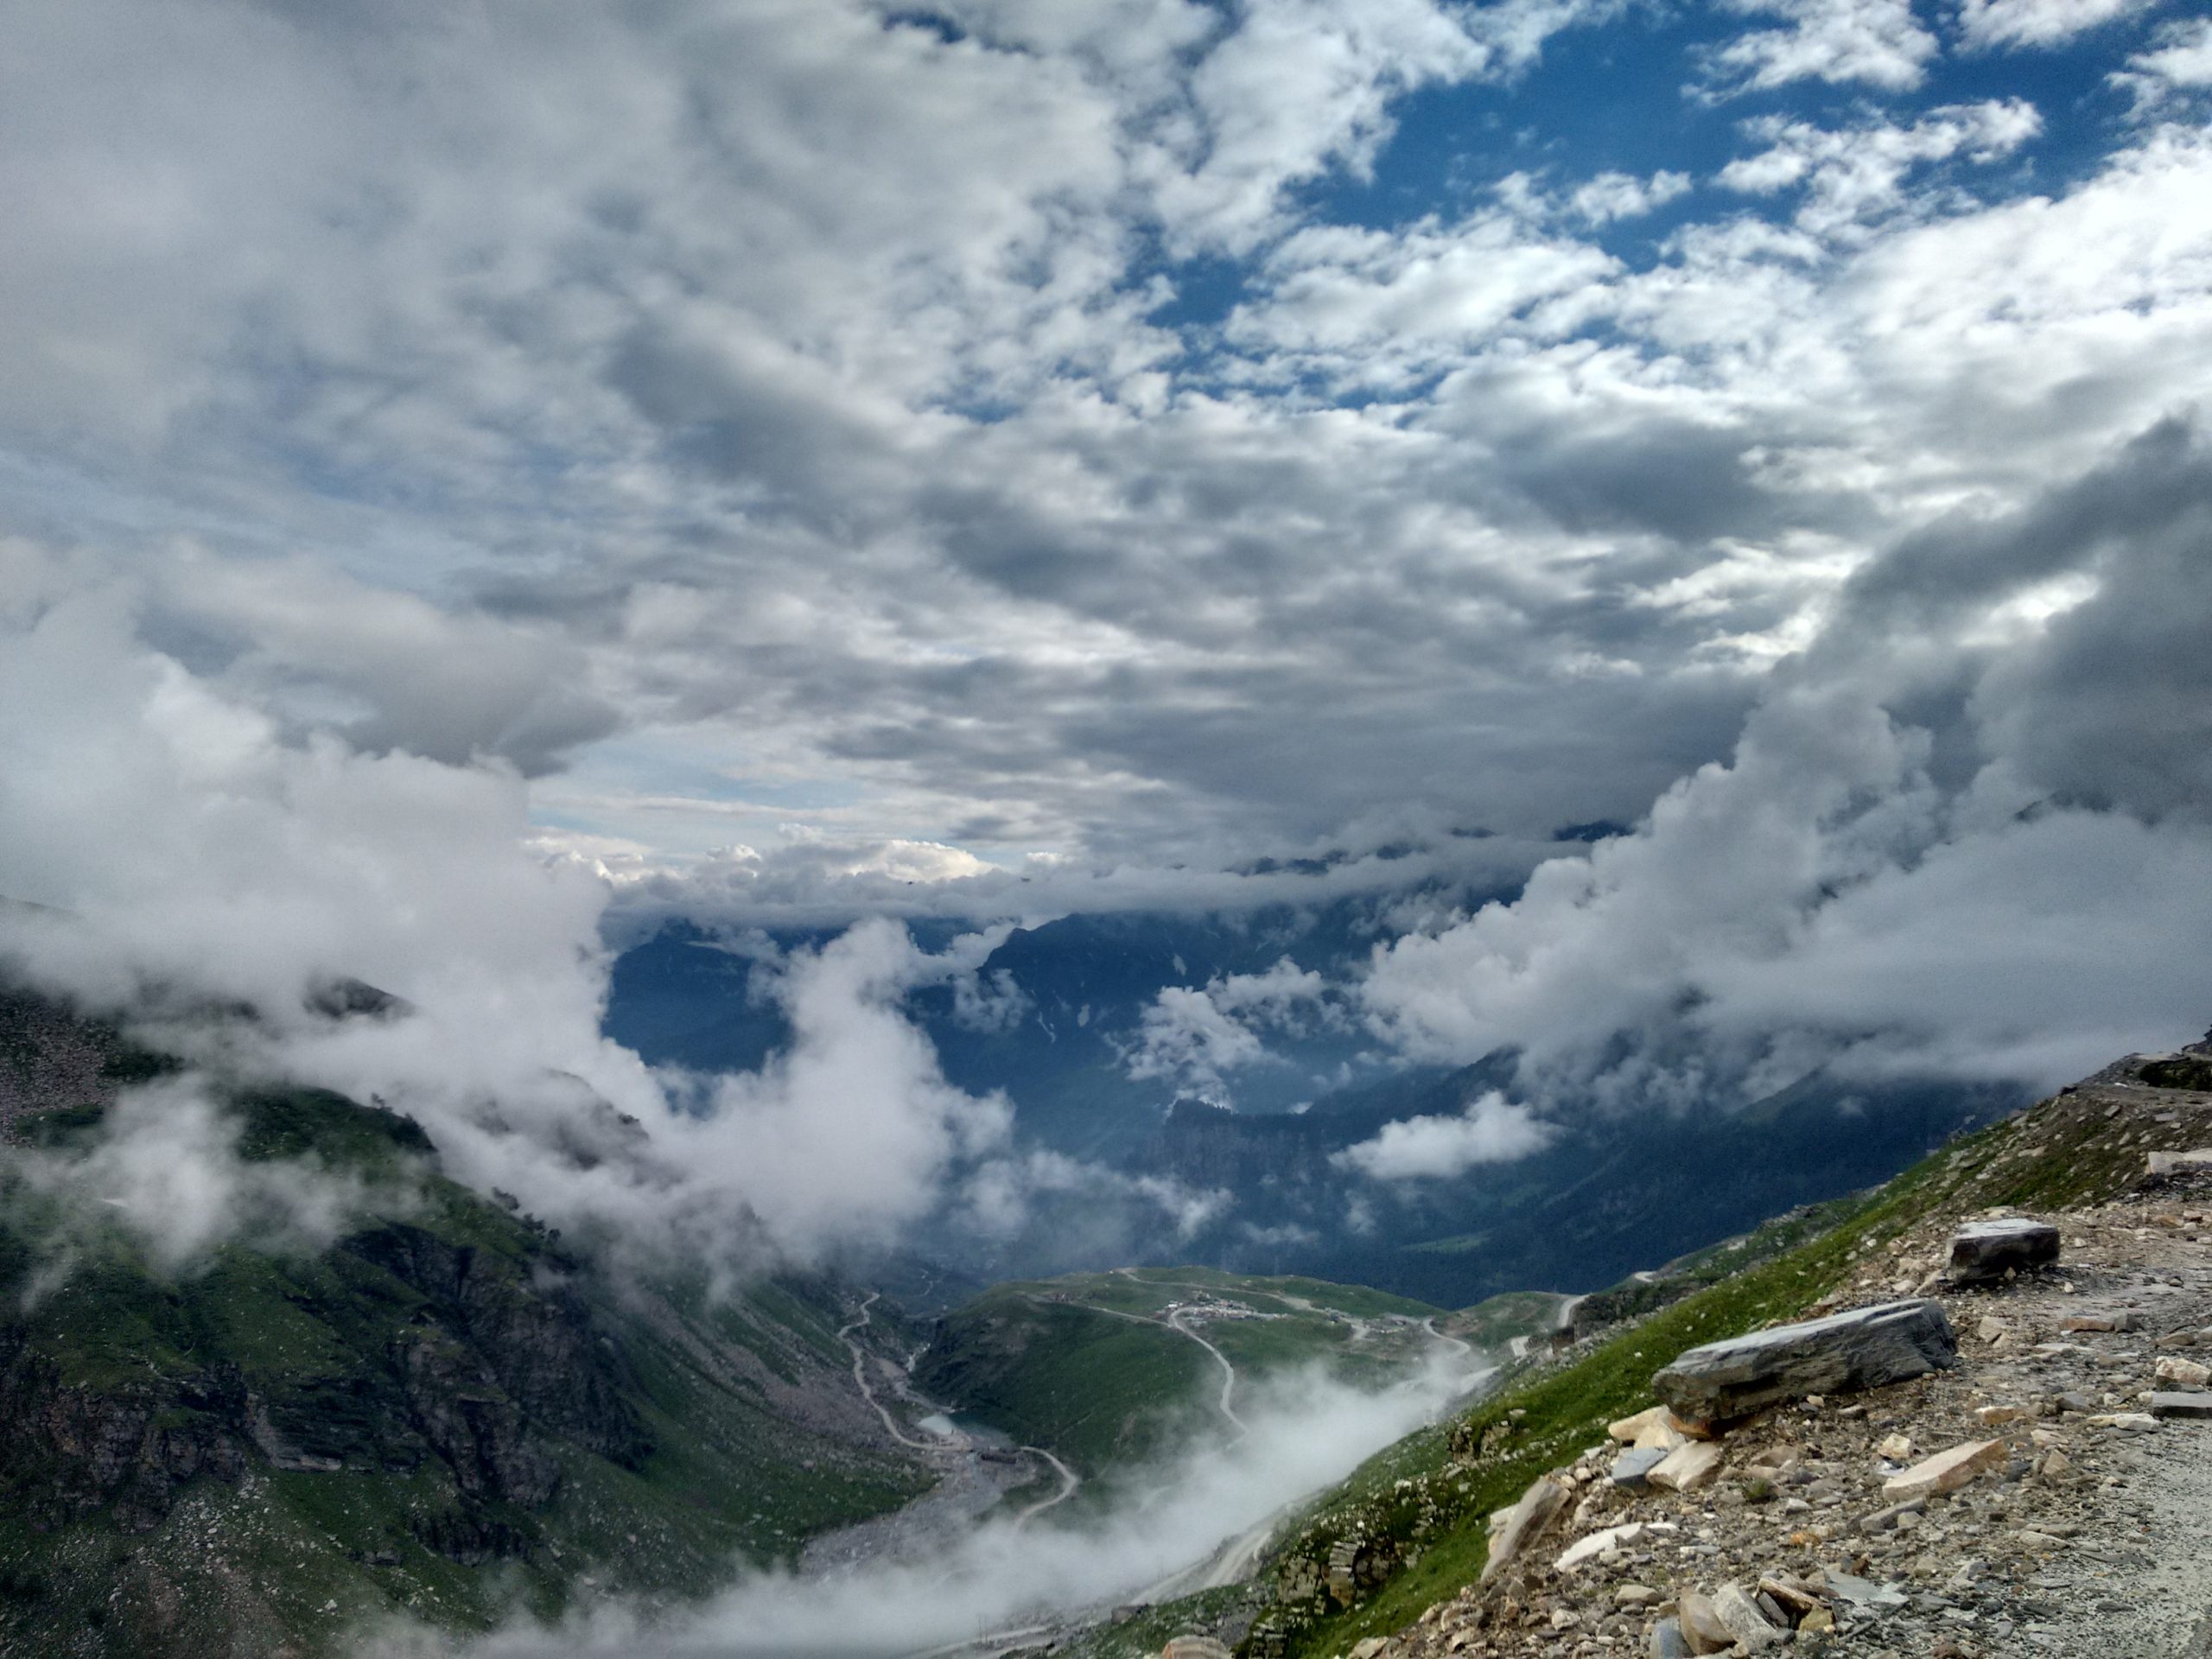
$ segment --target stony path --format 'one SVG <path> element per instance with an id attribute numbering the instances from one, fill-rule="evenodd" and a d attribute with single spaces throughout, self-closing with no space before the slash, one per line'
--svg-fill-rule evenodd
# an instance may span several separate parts
<path id="1" fill-rule="evenodd" d="M 840 1329 L 836 1335 L 847 1346 L 852 1357 L 852 1374 L 857 1389 L 881 1421 L 887 1432 L 900 1445 L 936 1456 L 945 1452 L 947 1446 L 945 1440 L 921 1440 L 910 1435 L 879 1397 L 867 1376 L 868 1351 L 853 1337 L 855 1332 L 867 1328 L 872 1321 L 872 1307 L 881 1294 L 871 1291 L 860 1306 L 857 1318 Z"/>
<path id="2" fill-rule="evenodd" d="M 1058 1456 L 1040 1446 L 1025 1445 L 1020 1448 L 1024 1452 L 1036 1457 L 1048 1465 L 1060 1479 L 1061 1485 L 1057 1492 L 1025 1508 L 1014 1519 L 1014 1525 L 1018 1529 L 1034 1519 L 1072 1498 L 1082 1484 L 1080 1476 Z"/>
<path id="3" fill-rule="evenodd" d="M 1729 1584 L 1754 1592 L 1764 1577 L 1812 1585 L 1830 1630 L 1790 1632 L 1792 1651 L 1873 1659 L 2172 1659 L 2212 1656 L 2212 1423 L 2142 1416 L 2145 1394 L 2202 1385 L 2192 1364 L 2212 1364 L 2212 1194 L 2143 1198 L 2057 1217 L 2066 1244 L 2061 1268 L 1993 1292 L 1938 1295 L 1961 1339 L 1957 1369 L 1864 1394 L 1766 1412 L 1726 1436 L 1718 1477 L 1692 1493 L 1627 1490 L 1608 1478 L 1617 1446 L 1597 1447 L 1568 1471 L 1568 1509 L 1495 1583 L 1433 1608 L 1412 1630 L 1353 1649 L 1356 1659 L 1589 1658 L 1653 1654 L 1653 1626 L 1690 1592 L 1710 1597 Z M 1898 1506 L 1882 1484 L 1907 1464 L 1963 1442 L 1998 1441 L 1990 1471 L 1957 1490 Z M 1932 1268 L 1949 1230 L 1931 1226 L 1864 1267 L 1857 1283 L 1876 1300 Z M 1577 1539 L 1619 1526 L 1638 1527 L 1566 1571 L 1557 1560 Z M 1690 1650 L 1749 1654 L 1763 1642 Z"/>

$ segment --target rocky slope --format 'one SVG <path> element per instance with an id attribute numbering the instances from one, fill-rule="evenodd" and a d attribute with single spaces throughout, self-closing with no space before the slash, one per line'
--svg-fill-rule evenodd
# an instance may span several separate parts
<path id="1" fill-rule="evenodd" d="M 5 1117 L 0 1166 L 0 1652 L 315 1651 L 336 1633 L 395 1613 L 460 1630 L 488 1623 L 518 1596 L 543 1613 L 601 1590 L 683 1594 L 708 1588 L 746 1560 L 789 1559 L 810 1534 L 892 1506 L 926 1484 L 926 1472 L 852 1387 L 848 1295 L 827 1281 L 786 1276 L 715 1300 L 699 1283 L 619 1281 L 594 1258 L 527 1217 L 445 1179 L 430 1141 L 410 1120 L 314 1090 L 236 1090 L 225 1104 L 246 1167 L 308 1156 L 359 1195 L 329 1243 L 236 1240 L 174 1267 L 159 1261 L 98 1197 L 54 1178 L 100 1141 L 118 1088 L 164 1068 L 110 1028 L 20 994 L 0 1007 Z M 894 1344 L 912 1338 L 887 1317 L 874 1329 Z"/>
<path id="2" fill-rule="evenodd" d="M 1728 1650 L 1671 1642 L 1684 1616 L 1764 1605 L 1768 1637 L 1811 1651 L 1888 1655 L 2172 1654 L 2212 1601 L 2197 1550 L 2201 1497 L 2212 1484 L 2212 1430 L 2187 1415 L 2148 1415 L 2144 1392 L 2190 1393 L 2212 1360 L 2212 1177 L 2183 1154 L 2212 1145 L 2212 1106 L 2201 1048 L 2175 1057 L 2135 1058 L 1946 1149 L 1890 1184 L 1823 1213 L 1791 1246 L 1544 1361 L 1469 1414 L 1396 1446 L 1313 1509 L 1273 1549 L 1268 1576 L 1250 1599 L 1205 1610 L 1213 1630 L 1248 1656 L 1602 1655 Z M 1686 1351 L 1737 1333 L 1900 1299 L 1932 1299 L 1957 1332 L 1958 1363 L 1909 1382 L 1773 1404 L 1726 1425 L 1685 1491 L 1615 1483 L 1619 1446 L 1607 1429 L 1655 1404 L 1654 1377 Z M 1946 1250 L 1960 1224 L 1993 1214 L 2041 1217 L 2058 1226 L 2062 1259 L 1990 1286 L 1951 1287 Z M 1969 1478 L 1955 1490 L 1908 1496 L 1890 1485 L 1924 1456 L 1965 1446 Z M 1549 1481 L 1561 1498 L 1525 1521 L 1510 1561 L 1489 1573 L 1493 1522 Z"/>
<path id="3" fill-rule="evenodd" d="M 1429 1609 L 1407 1634 L 1365 1645 L 1364 1659 L 1439 1656 L 1766 1651 L 1791 1636 L 1800 1650 L 1869 1654 L 2177 1656 L 2212 1610 L 2212 1578 L 2196 1558 L 2212 1464 L 2212 1394 L 2200 1393 L 2212 1354 L 2212 1192 L 2193 1191 L 2131 1198 L 2085 1211 L 2060 1211 L 2066 1247 L 2057 1269 L 1992 1287 L 1936 1295 L 1961 1336 L 1959 1363 L 1908 1382 L 1848 1394 L 1801 1397 L 1732 1426 L 1685 1491 L 1663 1491 L 1616 1444 L 1590 1449 L 1560 1473 L 1567 1501 L 1489 1583 Z M 1919 1227 L 1904 1239 L 1916 1265 L 1942 1241 L 1941 1227 Z"/>

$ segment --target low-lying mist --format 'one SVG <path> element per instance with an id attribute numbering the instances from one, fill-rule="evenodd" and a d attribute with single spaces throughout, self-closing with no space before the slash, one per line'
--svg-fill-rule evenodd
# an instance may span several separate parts
<path id="1" fill-rule="evenodd" d="M 650 1610 L 631 1601 L 609 1602 L 552 1626 L 519 1618 L 467 1650 L 475 1659 L 524 1659 L 527 1656 L 777 1656 L 779 1659 L 855 1659 L 957 1650 L 995 1633 L 1016 1633 L 1070 1613 L 1163 1596 L 1185 1572 L 1265 1525 L 1300 1498 L 1339 1481 L 1369 1457 L 1435 1417 L 1482 1379 L 1463 1354 L 1436 1354 L 1416 1374 L 1382 1391 L 1363 1391 L 1311 1370 L 1240 1384 L 1238 1411 L 1247 1433 L 1211 1430 L 1121 1484 L 1125 1497 L 1065 1523 L 996 1518 L 904 1553 L 830 1573 L 747 1573 L 715 1597 L 681 1611 Z M 451 1651 L 449 1637 L 407 1627 L 365 1634 L 357 1650 L 367 1659 L 405 1659 Z"/>

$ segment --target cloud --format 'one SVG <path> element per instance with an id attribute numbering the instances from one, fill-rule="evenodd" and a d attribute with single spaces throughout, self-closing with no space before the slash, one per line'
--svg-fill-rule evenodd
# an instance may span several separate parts
<path id="1" fill-rule="evenodd" d="M 1226 1190 L 1194 1188 L 1171 1178 L 1131 1174 L 1041 1148 L 987 1160 L 963 1179 L 954 1220 L 993 1241 L 1014 1240 L 1036 1222 L 1040 1205 L 1051 1207 L 1046 1222 L 1053 1235 L 1054 1260 L 1071 1263 L 1125 1259 L 1156 1246 L 1164 1224 L 1178 1243 L 1186 1243 L 1227 1213 L 1234 1200 Z"/>
<path id="2" fill-rule="evenodd" d="M 1541 1149 L 1556 1134 L 1553 1127 L 1538 1120 L 1526 1106 L 1510 1103 L 1495 1090 L 1471 1102 L 1458 1116 L 1425 1116 L 1389 1123 L 1373 1137 L 1332 1155 L 1332 1162 L 1381 1181 L 1454 1179 L 1483 1164 L 1510 1161 Z"/>
<path id="3" fill-rule="evenodd" d="M 112 1221 L 137 1239 L 164 1270 L 183 1273 L 202 1265 L 215 1248 L 241 1238 L 263 1249 L 320 1249 L 372 1205 L 381 1212 L 405 1205 L 404 1194 L 368 1192 L 355 1177 L 327 1170 L 313 1159 L 245 1161 L 238 1153 L 238 1124 L 219 1108 L 203 1079 L 188 1075 L 122 1090 L 86 1145 L 58 1151 L 6 1150 L 0 1168 L 31 1192 L 64 1205 L 61 1240 L 80 1236 L 92 1217 Z M 67 1271 L 66 1243 L 56 1271 Z"/>
<path id="4" fill-rule="evenodd" d="M 2212 86 L 2212 20 L 2168 22 L 2156 33 L 2153 48 L 2130 55 L 2126 70 L 2113 73 L 2108 79 L 2132 93 L 2139 117 L 2154 114 Z"/>
<path id="5" fill-rule="evenodd" d="M 1990 164 L 2011 154 L 2042 131 L 2039 112 L 2024 99 L 1937 107 L 1908 128 L 1873 120 L 1846 130 L 1826 130 L 1787 118 L 1770 117 L 1749 124 L 1748 130 L 1770 146 L 1761 153 L 1732 161 L 1717 176 L 1722 188 L 1759 195 L 1801 187 L 1804 192 L 1795 223 L 1815 235 L 1830 237 L 1857 231 L 1867 221 L 1906 206 L 1905 180 L 1916 168 L 1962 155 L 1976 164 Z"/>
<path id="6" fill-rule="evenodd" d="M 1679 194 L 1684 163 L 1630 175 L 1573 145 L 1531 159 L 1541 202 L 1404 181 L 1450 160 L 1408 94 L 1479 87 L 1507 112 L 1548 39 L 1615 17 L 1602 5 L 957 5 L 950 39 L 858 5 L 539 9 L 526 40 L 497 22 L 377 30 L 205 0 L 161 9 L 97 0 L 22 10 L 6 86 L 9 321 L 0 423 L 11 524 L 153 570 L 172 559 L 170 651 L 285 728 L 447 760 L 498 756 L 545 780 L 529 798 L 541 831 L 593 838 L 611 874 L 645 880 L 740 846 L 777 865 L 788 823 L 848 849 L 944 848 L 1026 875 L 1033 855 L 1090 871 L 1219 868 L 1326 837 L 1382 802 L 1532 842 L 1562 823 L 1634 817 L 1673 776 L 1726 753 L 1758 684 L 1854 561 L 1965 491 L 2007 495 L 2167 407 L 2193 346 L 2199 145 L 2178 132 L 2085 158 L 2063 193 L 1977 204 L 1956 177 L 1986 143 L 1955 101 L 1885 124 L 1805 113 L 1730 169 L 1744 182 L 1797 146 L 1804 197 Z M 1919 49 L 1909 11 L 1805 6 L 1770 29 L 1729 81 L 1784 73 L 1777 35 L 1840 74 Z M 709 868 L 702 888 L 772 896 L 802 887 L 798 855 L 754 880 Z M 2077 276 L 2082 254 L 2142 264 L 2158 296 Z M 1667 198 L 1665 238 L 1594 234 Z"/>
<path id="7" fill-rule="evenodd" d="M 1116 1485 L 1122 1498 L 1078 1524 L 995 1519 L 948 1537 L 932 1537 L 906 1555 L 868 1561 L 834 1577 L 749 1573 L 724 1592 L 672 1615 L 625 1603 L 601 1605 L 552 1627 L 520 1619 L 464 1649 L 479 1659 L 627 1654 L 777 1656 L 777 1659 L 902 1654 L 974 1641 L 979 1630 L 1018 1629 L 1046 1613 L 1126 1603 L 1172 1580 L 1294 1502 L 1341 1478 L 1376 1451 L 1431 1420 L 1474 1380 L 1442 1359 L 1406 1382 L 1376 1392 L 1300 1375 L 1239 1380 L 1236 1408 L 1249 1431 L 1231 1445 L 1209 1432 L 1192 1436 L 1155 1469 L 1130 1470 Z M 449 1638 L 403 1630 L 367 1633 L 364 1651 L 390 1659 L 451 1650 Z"/>
<path id="8" fill-rule="evenodd" d="M 1963 41 L 1972 48 L 2049 48 L 2067 42 L 2081 33 L 2147 10 L 2155 0 L 1961 0 L 1957 20 Z"/>
<path id="9" fill-rule="evenodd" d="M 1406 356 L 1419 363 L 1440 348 L 1463 347 L 1541 311 L 1543 303 L 1578 293 L 1614 268 L 1611 257 L 1593 247 L 1535 234 L 1516 215 L 1481 213 L 1452 226 L 1433 222 L 1386 233 L 1347 226 L 1303 230 L 1285 239 L 1269 258 L 1265 302 L 1248 306 L 1230 321 L 1230 337 L 1249 345 L 1300 353 Z"/>
<path id="10" fill-rule="evenodd" d="M 777 994 L 793 1031 L 791 1045 L 758 1072 L 726 1075 L 708 1082 L 703 1115 L 667 1125 L 662 1138 L 699 1193 L 680 1192 L 680 1201 L 742 1201 L 782 1247 L 808 1257 L 837 1243 L 889 1243 L 937 1208 L 949 1171 L 1003 1148 L 1011 1136 L 1012 1108 L 1001 1096 L 970 1096 L 945 1084 L 927 1038 L 898 1011 L 898 994 L 936 965 L 895 922 L 865 921 L 817 951 L 799 953 L 784 966 Z"/>
<path id="11" fill-rule="evenodd" d="M 1688 173 L 1661 169 L 1645 177 L 1614 171 L 1599 173 L 1576 188 L 1567 200 L 1568 210 L 1588 223 L 1599 225 L 1643 216 L 1688 194 L 1694 186 Z"/>
<path id="12" fill-rule="evenodd" d="M 1788 27 L 1751 31 L 1707 52 L 1703 87 L 1709 96 L 1726 97 L 1770 90 L 1812 78 L 1831 84 L 1859 82 L 1891 92 L 1919 87 L 1939 50 L 1937 40 L 1916 20 L 1909 0 L 1731 0 L 1726 9 L 1739 15 L 1781 16 Z"/>
<path id="13" fill-rule="evenodd" d="M 1309 1018 L 1299 1011 L 1310 1007 L 1314 1022 L 1338 1023 L 1342 1015 L 1326 999 L 1328 989 L 1319 972 L 1300 969 L 1287 957 L 1260 974 L 1217 975 L 1203 988 L 1173 986 L 1161 988 L 1143 1012 L 1137 1037 L 1122 1064 L 1132 1079 L 1161 1079 L 1203 1097 L 1225 1101 L 1230 1095 L 1227 1074 L 1273 1058 L 1260 1033 L 1268 1027 L 1303 1035 Z"/>
<path id="14" fill-rule="evenodd" d="M 597 929 L 610 889 L 571 861 L 542 861 L 527 849 L 523 780 L 506 765 L 349 749 L 328 733 L 295 734 L 239 701 L 231 677 L 203 678 L 142 638 L 143 595 L 129 583 L 92 584 L 26 557 L 0 603 L 0 690 L 16 715 L 0 735 L 0 836 L 11 849 L 9 897 L 56 907 L 6 913 L 4 945 L 11 969 L 99 1007 L 162 1022 L 156 1036 L 234 1075 L 321 1084 L 416 1116 L 453 1172 L 480 1190 L 504 1187 L 550 1221 L 600 1230 L 620 1249 L 704 1260 L 729 1272 L 889 1244 L 965 1205 L 969 1225 L 1018 1224 L 1026 1192 L 1065 1189 L 1094 1172 L 1021 1163 L 1006 1099 L 952 1088 L 901 1001 L 916 986 L 950 982 L 975 1019 L 1006 1017 L 1007 986 L 976 984 L 976 969 L 1006 929 L 969 934 L 927 953 L 894 920 L 877 919 L 773 962 L 768 977 L 793 1035 L 759 1072 L 658 1077 L 599 1033 L 608 957 Z M 183 1257 L 272 1211 L 295 1172 L 238 1164 L 200 1095 L 159 1090 L 116 1109 L 111 1140 L 54 1179 L 95 1198 L 114 1192 L 170 1255 Z M 412 1011 L 396 1020 L 333 1020 L 309 1006 L 316 988 L 357 977 L 404 997 Z M 1123 1211 L 1184 1217 L 1212 1201 L 1166 1183 L 1115 1183 L 1098 1174 L 1099 1192 Z M 292 1223 L 327 1226 L 338 1201 L 302 1179 Z M 987 1169 L 995 1197 L 984 1205 L 968 1191 Z"/>
<path id="15" fill-rule="evenodd" d="M 2202 30 L 2082 33 L 2069 48 L 2137 95 L 2136 121 L 2037 132 L 2030 59 L 1947 63 L 1909 5 L 1812 0 L 1732 11 L 1685 121 L 1637 168 L 1552 122 L 1559 31 L 1625 22 L 1611 5 L 959 0 L 933 25 L 859 3 L 540 7 L 516 20 L 189 1 L 34 0 L 1 23 L 0 487 L 11 709 L 0 796 L 14 883 L 83 910 L 86 945 L 48 944 L 54 973 L 105 994 L 166 978 L 250 1002 L 326 1076 L 428 1079 L 459 1159 L 629 1143 L 621 1115 L 661 1129 L 665 1089 L 595 1033 L 609 883 L 626 927 L 687 910 L 753 925 L 1360 899 L 1382 916 L 1470 909 L 1557 855 L 1563 826 L 1651 820 L 1642 837 L 1541 876 L 1570 958 L 1589 907 L 1638 936 L 1642 862 L 1698 861 L 1674 816 L 1747 843 L 1746 927 L 1811 904 L 1791 868 L 1863 874 L 1858 838 L 1893 836 L 1908 875 L 2010 811 L 2123 816 L 2179 858 L 2203 786 L 2188 714 L 2186 515 L 2155 524 L 2107 493 L 2111 545 L 2047 559 L 2022 516 L 2196 399 L 2212 340 L 2212 144 L 2187 121 Z M 1469 1016 L 1406 949 L 1372 1016 L 1414 1046 L 1553 1028 L 1565 991 L 1529 965 Z M 920 1098 L 912 1150 L 946 1193 L 974 1172 L 944 1102 L 886 1027 L 898 994 L 855 976 L 842 1013 Z M 1719 977 L 1725 956 L 1639 947 L 1590 1014 L 1664 1031 L 1653 1075 L 1688 1076 L 1666 994 Z M 390 982 L 425 1012 L 381 1033 L 313 1028 L 298 988 L 331 970 Z M 550 1151 L 535 1178 L 575 1205 L 645 1204 L 668 1168 L 604 1150 L 588 1176 Z M 1227 1080 L 1261 1023 L 1191 988 L 1163 1032 Z M 2016 562 L 2037 582 L 1940 605 L 1936 575 Z M 1773 116 L 1713 150 L 1715 100 L 1741 94 Z M 1801 741 L 1887 813 L 1792 772 Z M 1679 29 L 1637 73 L 1677 88 Z M 1989 5 L 1961 30 L 2026 29 L 2028 10 Z M 974 1019 L 1011 1018 L 1011 1001 L 973 986 Z M 2109 856 L 2149 872 L 2114 817 Z"/>
<path id="16" fill-rule="evenodd" d="M 1678 782 L 1634 830 L 1538 869 L 1522 897 L 1378 949 L 1363 994 L 1371 1020 L 1412 1053 L 1457 1061 L 1517 1049 L 1524 1083 L 1589 1090 L 1628 1103 L 1757 1095 L 1816 1067 L 2013 1077 L 2048 1086 L 2122 1051 L 2170 1044 L 2201 1024 L 2212 982 L 2185 940 L 2212 919 L 2212 849 L 2200 769 L 2208 700 L 2201 658 L 2178 639 L 2207 609 L 2196 574 L 2212 470 L 2194 429 L 2169 422 L 2018 512 L 1930 528 L 1859 571 L 1831 625 L 1750 720 L 1734 757 Z M 2088 668 L 2139 631 L 2131 666 L 2104 696 Z"/>
<path id="17" fill-rule="evenodd" d="M 479 613 L 443 610 L 416 596 L 365 584 L 326 565 L 300 559 L 242 562 L 215 557 L 190 543 L 175 549 L 155 569 L 154 626 L 182 657 L 217 673 L 220 682 L 296 727 L 333 728 L 355 748 L 372 752 L 399 750 L 457 765 L 490 757 L 509 761 L 527 778 L 557 770 L 570 750 L 615 730 L 618 711 L 590 690 L 588 661 L 573 641 Z"/>

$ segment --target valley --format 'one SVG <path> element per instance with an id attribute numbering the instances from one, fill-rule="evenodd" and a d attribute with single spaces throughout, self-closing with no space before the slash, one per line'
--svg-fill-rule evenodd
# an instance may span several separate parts
<path id="1" fill-rule="evenodd" d="M 350 1182 L 349 1218 L 332 1237 L 226 1241 L 182 1272 L 149 1252 L 124 1211 L 85 1211 L 66 1183 L 96 1179 L 107 1122 L 183 1076 L 179 1061 L 54 1004 L 21 995 L 7 1004 L 10 1160 L 0 1263 L 19 1313 L 0 1330 L 0 1387 L 23 1433 L 2 1458 L 0 1638 L 87 1658 L 200 1641 L 343 1653 L 378 1623 L 467 1634 L 524 1618 L 546 1630 L 644 1604 L 728 1653 L 856 1650 L 1134 1659 L 1186 1630 L 1212 1631 L 1252 1659 L 1314 1659 L 1391 1635 L 1474 1581 L 1487 1554 L 1482 1519 L 1640 1399 L 1656 1368 L 1696 1341 L 1919 1285 L 1934 1231 L 1995 1204 L 2059 1211 L 2132 1203 L 2149 1154 L 2172 1160 L 2212 1137 L 2196 1058 L 2130 1062 L 1947 1147 L 1888 1184 L 1803 1205 L 1584 1292 L 1513 1290 L 1456 1309 L 1360 1285 L 1190 1264 L 1137 1264 L 1001 1283 L 925 1318 L 853 1278 L 778 1272 L 728 1288 L 673 1270 L 643 1282 L 505 1202 L 454 1184 L 412 1120 L 321 1090 L 236 1087 L 218 1103 L 244 1170 L 306 1168 Z M 2124 1251 L 2126 1230 L 2085 1218 L 2078 1228 Z"/>

